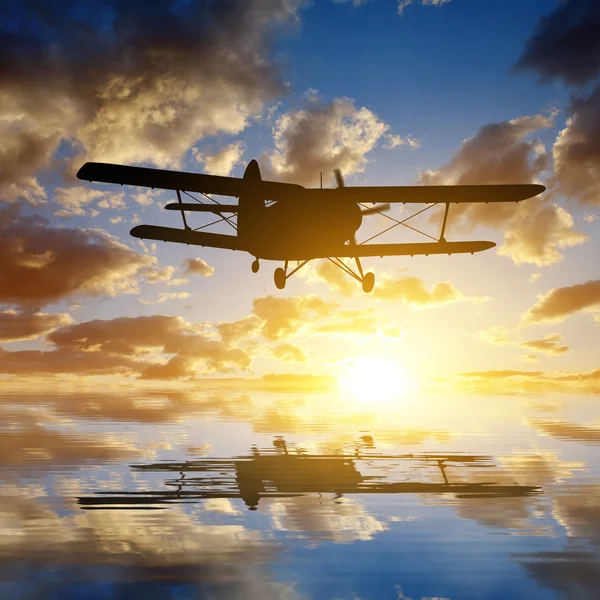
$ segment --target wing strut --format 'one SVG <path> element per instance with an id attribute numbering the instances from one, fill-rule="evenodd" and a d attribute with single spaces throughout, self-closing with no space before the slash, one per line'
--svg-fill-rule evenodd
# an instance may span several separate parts
<path id="1" fill-rule="evenodd" d="M 191 228 L 188 226 L 184 210 L 181 210 L 182 217 L 184 226 L 184 228 L 187 232 Z M 176 192 L 179 204 L 182 205 L 182 201 L 180 191 L 181 190 L 177 189 Z"/>
<path id="2" fill-rule="evenodd" d="M 446 203 L 444 216 L 443 221 L 442 228 L 439 240 L 439 242 L 446 242 L 444 235 L 446 227 L 449 210 L 450 204 Z"/>

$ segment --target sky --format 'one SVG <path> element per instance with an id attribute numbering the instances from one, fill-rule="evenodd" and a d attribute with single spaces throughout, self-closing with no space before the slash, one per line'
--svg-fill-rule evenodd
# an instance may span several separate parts
<path id="1" fill-rule="evenodd" d="M 457 382 L 464 386 L 598 390 L 600 334 L 600 43 L 600 6 L 592 0 L 518 2 L 511 0 L 228 0 L 92 1 L 84 3 L 36 0 L 26 3 L 8 0 L 0 9 L 0 228 L 0 376 L 21 385 L 51 381 L 194 384 L 210 377 L 259 378 L 267 374 L 336 376 L 350 369 L 366 379 L 376 363 L 383 379 L 392 371 L 399 380 Z M 139 223 L 179 227 L 179 216 L 162 209 L 175 195 L 165 191 L 84 183 L 74 175 L 87 160 L 239 176 L 252 158 L 259 161 L 263 178 L 317 187 L 321 171 L 326 186 L 333 186 L 333 169 L 340 168 L 348 185 L 543 183 L 547 192 L 522 204 L 464 205 L 451 208 L 447 240 L 490 239 L 498 247 L 473 256 L 394 257 L 364 261 L 377 278 L 371 295 L 324 260 L 311 262 L 280 291 L 273 284 L 274 263 L 263 261 L 258 275 L 251 272 L 252 257 L 245 253 L 142 242 L 128 234 Z M 361 241 L 389 225 L 384 216 L 370 216 L 357 235 Z M 429 212 L 416 222 L 435 235 L 442 214 Z M 393 231 L 380 241 L 415 241 L 413 233 Z M 394 207 L 390 215 L 407 217 L 409 208 Z"/>

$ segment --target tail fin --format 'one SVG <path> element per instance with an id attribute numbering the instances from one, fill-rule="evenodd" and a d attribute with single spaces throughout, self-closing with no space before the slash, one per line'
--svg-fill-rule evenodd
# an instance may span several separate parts
<path id="1" fill-rule="evenodd" d="M 262 181 L 259 165 L 255 159 L 248 164 L 243 177 L 244 182 L 243 191 L 238 200 L 239 211 L 238 216 L 238 235 L 242 241 L 246 242 L 251 237 L 256 229 L 255 224 L 261 220 L 265 209 L 265 200 L 263 196 Z"/>

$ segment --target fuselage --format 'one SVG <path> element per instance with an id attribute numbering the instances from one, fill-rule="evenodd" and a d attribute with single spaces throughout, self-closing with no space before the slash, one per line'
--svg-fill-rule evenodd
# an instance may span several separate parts
<path id="1" fill-rule="evenodd" d="M 361 210 L 358 204 L 335 198 L 318 199 L 311 198 L 308 193 L 296 195 L 287 199 L 281 199 L 268 207 L 260 192 L 260 171 L 256 162 L 252 161 L 246 170 L 244 179 L 248 184 L 249 193 L 239 197 L 238 235 L 250 253 L 259 258 L 274 260 L 300 260 L 315 256 L 322 256 L 325 250 L 339 248 L 352 238 L 362 222 Z"/>

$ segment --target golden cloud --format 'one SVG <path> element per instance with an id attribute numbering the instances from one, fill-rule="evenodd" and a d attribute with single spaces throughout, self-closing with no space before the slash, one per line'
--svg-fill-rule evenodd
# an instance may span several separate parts
<path id="1" fill-rule="evenodd" d="M 301 296 L 284 298 L 272 296 L 257 298 L 253 300 L 253 313 L 263 321 L 262 334 L 268 340 L 274 340 L 297 333 L 303 326 L 316 318 L 320 318 L 330 315 L 338 304 L 327 302 L 315 295 L 305 295 Z"/>
<path id="2" fill-rule="evenodd" d="M 430 308 L 456 302 L 468 300 L 478 302 L 485 300 L 486 298 L 466 297 L 449 282 L 437 282 L 429 292 L 423 280 L 412 276 L 395 279 L 386 276 L 379 282 L 373 293 L 374 297 L 384 300 L 395 301 L 402 301 L 414 308 Z"/>
<path id="3" fill-rule="evenodd" d="M 0 272 L 0 302 L 35 308 L 77 295 L 108 296 L 137 292 L 136 278 L 154 266 L 155 259 L 135 252 L 100 229 L 72 229 L 54 228 L 44 219 L 34 216 L 20 216 L 17 206 L 0 209 L 0 262 L 3 266 Z"/>
<path id="4" fill-rule="evenodd" d="M 539 299 L 535 306 L 525 313 L 523 317 L 523 324 L 528 325 L 550 322 L 562 322 L 570 315 L 585 311 L 600 310 L 600 280 L 591 280 L 581 284 L 553 289 Z"/>
<path id="5" fill-rule="evenodd" d="M 299 362 L 303 363 L 307 361 L 307 357 L 303 351 L 295 345 L 286 343 L 277 346 L 272 349 L 273 355 L 279 360 L 283 362 Z"/>
<path id="6" fill-rule="evenodd" d="M 214 268 L 208 265 L 203 259 L 199 258 L 195 258 L 191 259 L 189 258 L 184 260 L 185 271 L 183 272 L 187 275 L 193 275 L 191 274 L 199 275 L 203 277 L 211 277 L 214 273 Z"/>
<path id="7" fill-rule="evenodd" d="M 34 339 L 40 336 L 51 332 L 58 328 L 72 323 L 73 320 L 69 314 L 62 313 L 56 314 L 50 314 L 38 312 L 24 312 L 18 313 L 12 310 L 0 311 L 0 342 L 9 342 Z"/>

